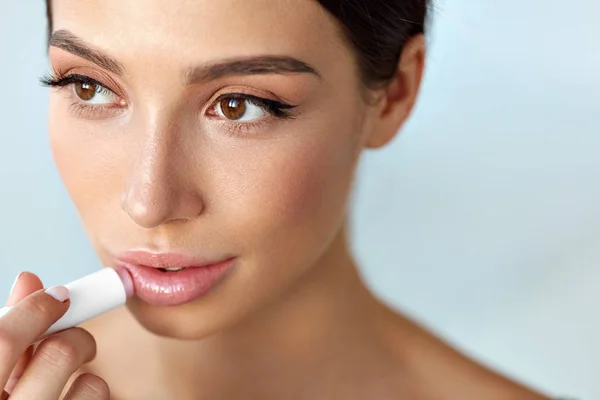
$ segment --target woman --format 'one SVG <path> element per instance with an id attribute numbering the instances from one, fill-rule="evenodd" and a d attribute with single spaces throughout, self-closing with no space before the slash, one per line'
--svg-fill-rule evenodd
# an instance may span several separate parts
<path id="1" fill-rule="evenodd" d="M 42 80 L 52 89 L 49 129 L 53 154 L 62 177 L 103 265 L 126 267 L 134 277 L 136 294 L 125 307 L 45 340 L 34 350 L 27 345 L 65 312 L 69 303 L 62 287 L 44 291 L 37 276 L 25 272 L 18 277 L 8 302 L 18 309 L 0 323 L 1 378 L 11 399 L 101 399 L 128 400 L 178 399 L 499 399 L 538 400 L 546 397 L 505 378 L 463 356 L 407 318 L 384 306 L 363 284 L 346 239 L 347 203 L 358 159 L 364 150 L 382 147 L 392 140 L 409 116 L 419 90 L 425 59 L 424 27 L 427 7 L 425 0 L 260 0 L 132 1 L 99 1 L 55 0 L 49 2 L 51 75 Z"/>

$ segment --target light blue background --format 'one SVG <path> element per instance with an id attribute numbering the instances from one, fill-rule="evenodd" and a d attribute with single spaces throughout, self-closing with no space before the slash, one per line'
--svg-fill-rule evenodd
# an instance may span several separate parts
<path id="1" fill-rule="evenodd" d="M 368 281 L 387 301 L 401 308 L 483 362 L 546 392 L 600 400 L 600 242 L 600 121 L 600 3 L 596 0 L 439 0 L 430 39 L 429 67 L 417 110 L 399 138 L 387 149 L 366 155 L 360 172 L 355 205 L 354 242 Z M 43 1 L 3 0 L 0 6 L 0 217 L 0 292 L 7 293 L 15 275 L 24 268 L 38 273 L 48 285 L 64 283 L 100 267 L 53 165 L 46 136 L 47 92 L 36 81 L 46 70 L 45 25 Z"/>

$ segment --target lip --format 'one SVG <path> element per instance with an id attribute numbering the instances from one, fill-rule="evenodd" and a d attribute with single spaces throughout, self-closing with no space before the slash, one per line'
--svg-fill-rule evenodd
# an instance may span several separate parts
<path id="1" fill-rule="evenodd" d="M 116 265 L 126 268 L 130 273 L 133 279 L 135 295 L 143 301 L 155 306 L 176 306 L 191 302 L 198 299 L 204 295 L 220 282 L 233 265 L 236 259 L 235 257 L 225 257 L 218 259 L 204 259 L 184 254 L 168 253 L 157 253 L 136 250 L 127 252 L 115 258 Z M 158 268 L 185 268 L 176 272 L 162 272 Z"/>

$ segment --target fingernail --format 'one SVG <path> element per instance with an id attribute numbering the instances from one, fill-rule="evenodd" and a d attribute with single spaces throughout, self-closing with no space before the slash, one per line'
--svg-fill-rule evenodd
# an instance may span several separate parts
<path id="1" fill-rule="evenodd" d="M 18 378 L 10 378 L 7 382 L 4 389 L 8 394 L 12 394 L 19 380 Z"/>
<path id="2" fill-rule="evenodd" d="M 13 283 L 10 290 L 10 292 L 11 294 L 14 289 L 21 276 L 23 275 L 23 272 L 22 272 L 18 274 Z"/>
<path id="3" fill-rule="evenodd" d="M 45 293 L 51 296 L 57 300 L 62 303 L 63 302 L 67 301 L 69 298 L 69 292 L 67 288 L 63 286 L 54 286 L 45 290 Z"/>

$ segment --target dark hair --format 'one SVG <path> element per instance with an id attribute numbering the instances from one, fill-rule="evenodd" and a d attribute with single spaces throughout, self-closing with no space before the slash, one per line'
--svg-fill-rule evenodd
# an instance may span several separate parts
<path id="1" fill-rule="evenodd" d="M 318 0 L 323 7 L 340 22 L 345 37 L 356 51 L 359 68 L 364 84 L 372 88 L 387 84 L 395 75 L 400 55 L 405 44 L 413 36 L 424 33 L 429 5 L 429 0 Z M 46 0 L 49 33 L 52 33 L 52 17 L 51 0 Z"/>
<path id="2" fill-rule="evenodd" d="M 368 87 L 375 87 L 387 84 L 395 75 L 399 59 L 405 44 L 413 36 L 424 33 L 429 5 L 429 0 L 317 0 L 326 9 L 341 23 L 347 40 L 352 44 L 357 54 L 357 60 L 364 84 Z"/>

